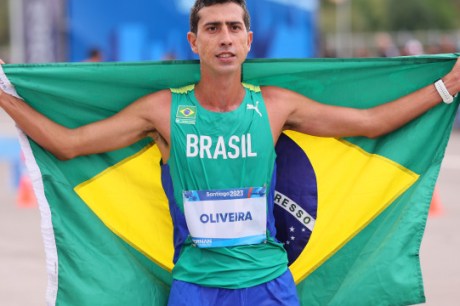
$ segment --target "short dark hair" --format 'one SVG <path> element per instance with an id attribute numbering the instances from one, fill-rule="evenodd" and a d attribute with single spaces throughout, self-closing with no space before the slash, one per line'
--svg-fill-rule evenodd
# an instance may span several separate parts
<path id="1" fill-rule="evenodd" d="M 202 8 L 211 6 L 217 4 L 231 3 L 235 3 L 239 5 L 244 10 L 243 17 L 243 21 L 248 32 L 250 29 L 250 18 L 248 10 L 246 4 L 246 0 L 196 0 L 194 5 L 191 10 L 190 17 L 190 31 L 196 34 L 198 30 L 199 15 L 198 14 Z"/>

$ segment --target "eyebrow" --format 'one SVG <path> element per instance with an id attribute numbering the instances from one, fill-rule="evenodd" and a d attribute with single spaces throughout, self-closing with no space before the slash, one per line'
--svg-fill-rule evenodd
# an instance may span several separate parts
<path id="1" fill-rule="evenodd" d="M 204 27 L 209 26 L 217 26 L 221 25 L 225 23 L 227 25 L 243 25 L 243 22 L 239 21 L 228 21 L 226 22 L 215 21 L 211 22 L 208 22 L 203 25 Z"/>

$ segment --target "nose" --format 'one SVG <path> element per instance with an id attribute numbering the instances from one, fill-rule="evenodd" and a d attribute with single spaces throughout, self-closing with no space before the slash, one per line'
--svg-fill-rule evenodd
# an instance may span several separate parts
<path id="1" fill-rule="evenodd" d="M 220 40 L 221 38 L 220 45 L 223 46 L 231 46 L 232 44 L 232 38 L 231 33 L 228 27 L 229 26 L 224 26 L 221 32 Z"/>

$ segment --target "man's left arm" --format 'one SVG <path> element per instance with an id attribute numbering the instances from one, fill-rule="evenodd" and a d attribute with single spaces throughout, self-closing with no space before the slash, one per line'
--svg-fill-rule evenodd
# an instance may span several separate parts
<path id="1" fill-rule="evenodd" d="M 340 137 L 363 136 L 371 138 L 375 138 L 388 133 L 406 124 L 445 100 L 447 102 L 460 91 L 460 60 L 459 58 L 451 71 L 442 78 L 442 83 L 431 84 L 412 93 L 387 103 L 369 109 L 360 109 L 322 104 L 297 93 L 276 87 L 267 87 L 263 88 L 264 99 L 266 100 L 275 140 L 282 130 L 290 129 L 315 136 L 334 137 Z"/>

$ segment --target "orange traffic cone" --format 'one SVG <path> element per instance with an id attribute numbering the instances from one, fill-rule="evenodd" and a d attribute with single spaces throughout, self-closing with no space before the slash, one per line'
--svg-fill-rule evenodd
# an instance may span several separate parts
<path id="1" fill-rule="evenodd" d="M 435 186 L 435 187 L 432 198 L 431 205 L 430 203 L 429 216 L 431 216 L 432 217 L 441 215 L 443 212 L 443 210 L 439 193 L 437 186 Z"/>
<path id="2" fill-rule="evenodd" d="M 36 207 L 37 205 L 37 201 L 33 191 L 32 184 L 30 178 L 26 175 L 22 175 L 19 182 L 19 185 L 17 197 L 17 203 L 18 207 L 25 208 L 29 208 Z"/>

